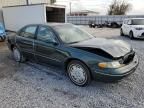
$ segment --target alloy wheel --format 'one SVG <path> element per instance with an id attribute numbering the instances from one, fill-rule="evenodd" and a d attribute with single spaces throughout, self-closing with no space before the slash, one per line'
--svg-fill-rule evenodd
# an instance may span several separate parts
<path id="1" fill-rule="evenodd" d="M 82 86 L 86 83 L 88 78 L 87 73 L 85 69 L 82 65 L 75 63 L 71 63 L 73 64 L 70 64 L 68 68 L 68 72 L 69 76 L 72 81 L 73 82 L 77 85 Z"/>
<path id="2" fill-rule="evenodd" d="M 20 51 L 16 48 L 14 48 L 13 51 L 13 56 L 16 62 L 20 62 L 21 58 L 21 56 Z"/>

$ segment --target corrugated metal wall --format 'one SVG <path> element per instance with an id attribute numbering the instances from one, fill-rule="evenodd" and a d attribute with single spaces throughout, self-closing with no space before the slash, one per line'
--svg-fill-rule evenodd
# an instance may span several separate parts
<path id="1" fill-rule="evenodd" d="M 113 15 L 111 16 L 105 15 L 101 16 L 68 16 L 67 18 L 67 22 L 70 23 L 78 25 L 85 25 L 89 24 L 89 21 L 93 21 L 97 24 L 103 24 L 106 22 L 104 21 L 109 21 L 110 22 L 114 21 L 120 24 L 122 23 L 125 18 L 144 18 L 144 15 Z"/>
<path id="2" fill-rule="evenodd" d="M 18 5 L 22 5 L 26 4 L 26 0 L 0 0 L 0 1 L 3 7 L 4 6 L 9 6 Z"/>

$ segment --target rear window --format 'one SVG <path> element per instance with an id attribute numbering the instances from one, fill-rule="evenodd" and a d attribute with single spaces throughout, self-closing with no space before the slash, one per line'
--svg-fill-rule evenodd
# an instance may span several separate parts
<path id="1" fill-rule="evenodd" d="M 133 25 L 144 25 L 144 19 L 133 19 L 132 22 Z"/>

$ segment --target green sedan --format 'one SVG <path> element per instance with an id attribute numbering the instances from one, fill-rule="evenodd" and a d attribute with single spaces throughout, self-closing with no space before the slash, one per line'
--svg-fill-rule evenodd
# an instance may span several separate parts
<path id="1" fill-rule="evenodd" d="M 9 36 L 7 40 L 9 49 L 13 52 L 14 59 L 18 62 L 23 62 L 26 60 L 34 60 L 39 63 L 49 64 L 62 67 L 65 69 L 68 76 L 73 83 L 79 86 L 85 86 L 89 84 L 91 80 L 96 79 L 104 81 L 111 81 L 120 80 L 124 77 L 129 75 L 135 71 L 138 64 L 138 60 L 137 56 L 134 51 L 130 45 L 120 40 L 107 39 L 101 38 L 96 38 L 88 33 L 71 24 L 55 23 L 49 24 L 36 24 L 28 25 L 19 30 L 16 34 Z"/>

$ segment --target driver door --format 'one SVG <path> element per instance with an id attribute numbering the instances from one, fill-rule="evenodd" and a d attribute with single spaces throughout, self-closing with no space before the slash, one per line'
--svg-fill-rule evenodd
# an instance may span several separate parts
<path id="1" fill-rule="evenodd" d="M 61 59 L 60 61 L 61 57 L 60 58 L 61 53 L 60 55 L 58 48 L 59 50 L 59 45 L 55 35 L 53 32 L 49 27 L 45 26 L 39 26 L 38 30 L 37 37 L 34 44 L 35 44 L 35 56 L 37 61 L 43 63 L 54 64 L 58 65 L 56 64 L 61 64 Z"/>

